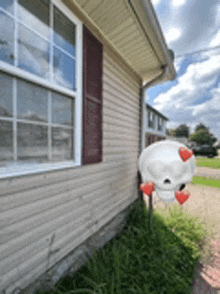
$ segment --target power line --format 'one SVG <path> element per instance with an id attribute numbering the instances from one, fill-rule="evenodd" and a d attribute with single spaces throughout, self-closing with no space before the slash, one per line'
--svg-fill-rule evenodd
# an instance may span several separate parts
<path id="1" fill-rule="evenodd" d="M 204 49 L 199 50 L 197 51 L 186 53 L 179 55 L 175 56 L 175 59 L 183 57 L 188 55 L 192 55 L 197 54 L 199 53 L 213 50 L 218 49 L 220 48 L 220 44 L 219 46 L 212 47 Z"/>

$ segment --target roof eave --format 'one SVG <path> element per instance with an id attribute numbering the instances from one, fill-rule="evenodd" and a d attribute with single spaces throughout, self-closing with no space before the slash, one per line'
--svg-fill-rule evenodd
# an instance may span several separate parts
<path id="1" fill-rule="evenodd" d="M 154 48 L 155 52 L 160 60 L 161 66 L 167 65 L 168 69 L 166 73 L 162 78 L 157 80 L 154 84 L 170 80 L 174 80 L 176 76 L 175 68 L 173 62 L 173 57 L 167 45 L 164 37 L 159 23 L 153 7 L 149 0 L 128 0 L 129 4 L 132 5 L 144 29 Z M 161 68 L 162 67 L 158 68 L 158 73 L 161 72 Z"/>

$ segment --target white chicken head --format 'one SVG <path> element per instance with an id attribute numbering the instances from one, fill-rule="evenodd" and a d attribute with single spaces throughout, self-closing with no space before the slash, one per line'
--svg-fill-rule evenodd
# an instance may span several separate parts
<path id="1" fill-rule="evenodd" d="M 166 202 L 170 202 L 175 200 L 175 193 L 177 197 L 178 190 L 181 190 L 185 187 L 186 183 L 190 183 L 191 179 L 195 173 L 195 157 L 192 152 L 183 144 L 176 142 L 167 140 L 154 143 L 144 149 L 140 156 L 139 161 L 139 171 L 140 171 L 143 183 L 152 183 L 157 195 L 162 201 Z"/>

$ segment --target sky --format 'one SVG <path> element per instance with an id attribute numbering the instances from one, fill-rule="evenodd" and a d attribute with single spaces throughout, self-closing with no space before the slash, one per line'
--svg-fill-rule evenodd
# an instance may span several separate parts
<path id="1" fill-rule="evenodd" d="M 181 124 L 189 125 L 190 133 L 193 133 L 196 125 L 201 122 L 205 125 L 216 138 L 220 140 L 220 0 L 151 0 L 158 18 L 163 33 L 169 49 L 173 49 L 175 56 L 174 64 L 177 74 L 176 79 L 148 89 L 147 93 L 146 102 L 169 118 L 167 124 L 167 128 L 175 128 Z M 200 50 L 217 47 L 217 48 L 207 51 Z M 188 54 L 188 53 L 200 51 L 196 54 Z"/>

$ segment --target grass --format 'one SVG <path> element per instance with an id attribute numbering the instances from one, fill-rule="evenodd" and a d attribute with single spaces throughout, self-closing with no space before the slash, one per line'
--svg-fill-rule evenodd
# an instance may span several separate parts
<path id="1" fill-rule="evenodd" d="M 193 179 L 191 183 L 194 184 L 199 185 L 203 185 L 207 186 L 220 188 L 220 180 L 212 179 L 211 179 L 207 177 L 200 177 L 197 176 L 193 177 Z"/>
<path id="2" fill-rule="evenodd" d="M 48 291 L 39 291 L 35 294 L 81 293 L 108 294 L 128 294 L 132 293 L 141 294 L 145 293 L 156 294 L 187 294 L 191 293 L 192 282 L 194 277 L 194 272 L 199 259 L 203 257 L 203 252 L 206 244 L 208 244 L 208 232 L 204 225 L 193 217 L 185 213 L 181 206 L 174 206 L 165 211 L 154 210 L 154 232 L 150 230 L 149 222 L 150 218 L 149 212 L 143 202 L 139 202 L 129 216 L 127 223 L 123 231 L 100 250 L 95 252 L 92 259 L 85 264 L 73 277 L 65 277 L 58 283 L 54 289 Z"/>
<path id="3" fill-rule="evenodd" d="M 211 158 L 199 157 L 201 158 L 196 158 L 196 165 L 200 167 L 206 167 L 216 169 L 220 169 L 220 158 Z"/>

